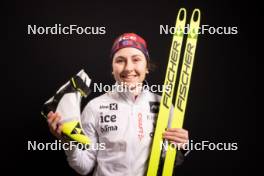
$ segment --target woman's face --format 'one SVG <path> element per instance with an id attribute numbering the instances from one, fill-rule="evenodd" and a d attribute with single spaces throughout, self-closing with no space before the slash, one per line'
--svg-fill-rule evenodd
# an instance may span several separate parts
<path id="1" fill-rule="evenodd" d="M 114 54 L 112 63 L 113 73 L 114 77 L 117 82 L 126 84 L 126 85 L 134 87 L 135 86 L 143 82 L 148 72 L 147 65 L 147 61 L 144 54 L 139 50 L 135 48 L 129 47 L 131 48 L 123 48 L 118 51 Z"/>

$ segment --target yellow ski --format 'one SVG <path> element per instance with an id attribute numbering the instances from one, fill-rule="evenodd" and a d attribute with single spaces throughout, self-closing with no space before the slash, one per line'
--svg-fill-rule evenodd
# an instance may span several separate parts
<path id="1" fill-rule="evenodd" d="M 198 32 L 200 23 L 200 14 L 201 14 L 199 9 L 195 9 L 192 14 L 190 22 L 190 29 L 188 33 L 187 39 L 182 66 L 180 75 L 178 87 L 175 101 L 175 105 L 173 117 L 171 125 L 171 128 L 182 128 L 184 119 L 184 116 L 186 108 L 188 98 L 188 94 L 190 86 L 192 70 L 194 61 L 196 47 L 197 45 Z M 171 176 L 173 173 L 174 164 L 177 151 L 175 145 L 171 144 L 167 148 L 165 161 L 163 169 L 162 176 Z"/>
<path id="2" fill-rule="evenodd" d="M 176 27 L 175 25 L 176 32 L 173 37 L 172 43 L 170 51 L 169 59 L 167 67 L 165 80 L 164 82 L 164 86 L 167 87 L 165 91 L 164 89 L 162 95 L 161 99 L 159 112 L 156 124 L 156 127 L 153 140 L 149 163 L 148 167 L 147 176 L 156 176 L 158 170 L 161 152 L 162 146 L 163 141 L 162 134 L 165 130 L 165 128 L 167 128 L 170 110 L 172 104 L 172 100 L 174 91 L 178 68 L 183 38 L 184 34 L 184 30 L 186 19 L 186 11 L 183 7 L 179 11 L 176 21 Z"/>

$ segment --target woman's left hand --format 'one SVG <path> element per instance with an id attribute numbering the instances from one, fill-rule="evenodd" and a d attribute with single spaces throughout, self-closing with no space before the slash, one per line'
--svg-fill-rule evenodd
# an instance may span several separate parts
<path id="1" fill-rule="evenodd" d="M 183 148 L 183 145 L 187 144 L 189 139 L 188 131 L 184 129 L 180 128 L 168 128 L 163 134 L 163 138 L 169 140 L 169 141 L 177 144 L 178 145 L 180 145 L 180 148 Z"/>

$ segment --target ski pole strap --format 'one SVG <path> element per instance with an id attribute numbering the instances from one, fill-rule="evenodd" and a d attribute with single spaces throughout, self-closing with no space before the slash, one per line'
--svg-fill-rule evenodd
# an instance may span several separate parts
<path id="1" fill-rule="evenodd" d="M 84 81 L 77 75 L 70 79 L 70 84 L 69 84 L 61 90 L 55 94 L 51 102 L 44 104 L 42 109 L 41 114 L 46 118 L 47 118 L 47 114 L 51 111 L 55 112 L 60 101 L 64 94 L 69 93 L 78 92 L 76 91 L 80 92 L 81 96 L 83 97 L 87 97 L 91 92 L 90 88 L 86 85 Z"/>
<path id="2" fill-rule="evenodd" d="M 80 92 L 82 97 L 87 97 L 91 92 L 90 88 L 86 85 L 84 81 L 77 75 L 75 77 L 71 78 L 71 82 L 70 80 L 72 86 L 75 90 Z"/>

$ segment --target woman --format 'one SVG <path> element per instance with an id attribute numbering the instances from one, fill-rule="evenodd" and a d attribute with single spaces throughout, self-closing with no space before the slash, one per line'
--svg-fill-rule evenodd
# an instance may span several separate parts
<path id="1" fill-rule="evenodd" d="M 150 69 L 150 60 L 145 40 L 139 36 L 133 33 L 125 33 L 116 39 L 111 50 L 112 66 L 112 73 L 116 81 L 116 85 L 128 89 L 122 89 L 125 91 L 119 91 L 115 90 L 104 94 L 94 99 L 87 104 L 82 113 L 82 125 L 86 133 L 94 143 L 105 143 L 105 150 L 82 150 L 75 148 L 70 151 L 65 151 L 69 165 L 79 173 L 83 175 L 87 174 L 94 169 L 94 175 L 134 175 L 145 175 L 147 169 L 154 129 L 158 111 L 153 106 L 158 106 L 160 100 L 160 96 L 142 88 L 142 85 Z M 169 128 L 163 133 L 163 138 L 178 144 L 188 142 L 188 131 L 184 129 L 175 129 Z M 61 125 L 58 123 L 61 118 L 59 114 L 51 112 L 48 115 L 48 122 L 50 130 L 56 137 L 61 138 Z"/>

